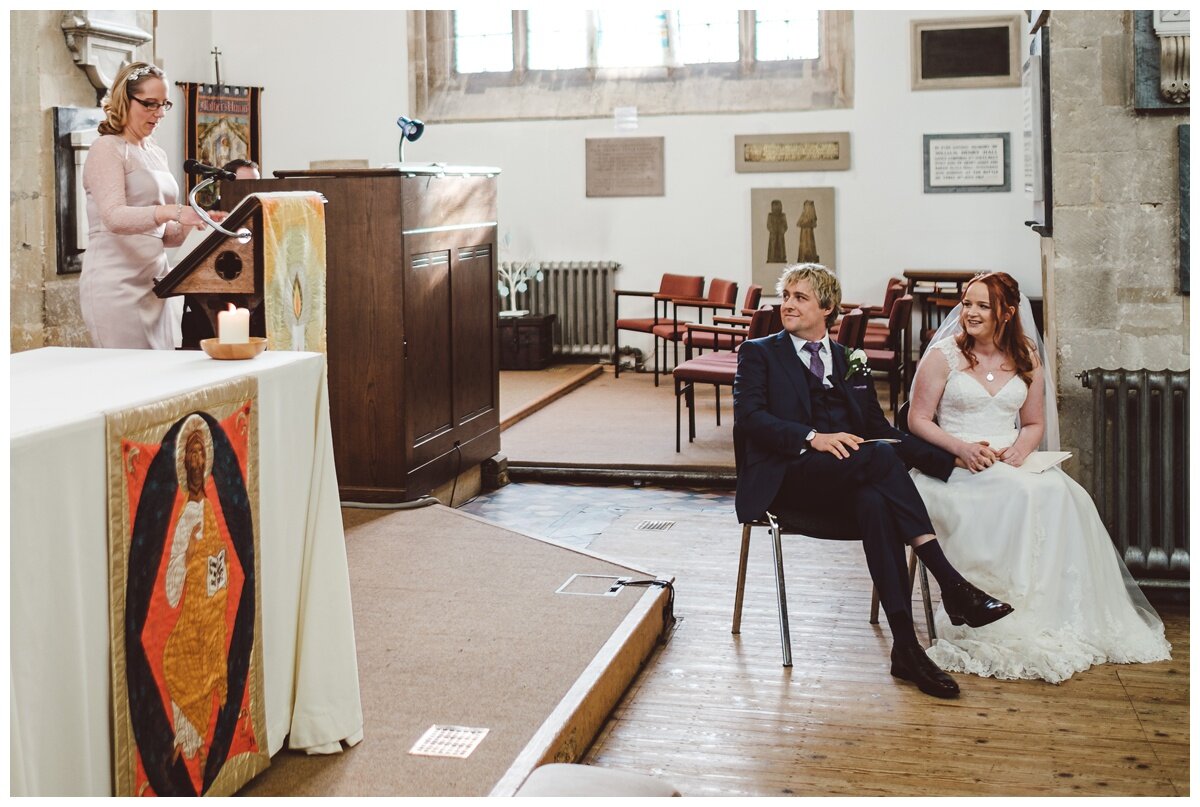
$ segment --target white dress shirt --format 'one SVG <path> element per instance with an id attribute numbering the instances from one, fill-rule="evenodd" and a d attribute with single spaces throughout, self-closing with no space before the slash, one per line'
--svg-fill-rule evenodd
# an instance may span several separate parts
<path id="1" fill-rule="evenodd" d="M 832 356 L 828 331 L 820 341 L 821 348 L 819 352 L 825 369 L 823 384 L 824 388 L 829 389 L 834 385 L 831 379 L 832 371 Z M 805 347 L 808 341 L 789 333 L 797 353 L 807 368 L 811 369 L 811 354 Z"/>

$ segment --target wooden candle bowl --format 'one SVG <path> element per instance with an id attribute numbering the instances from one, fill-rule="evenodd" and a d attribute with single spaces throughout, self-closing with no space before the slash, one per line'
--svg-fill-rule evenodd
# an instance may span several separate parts
<path id="1" fill-rule="evenodd" d="M 218 338 L 201 339 L 200 345 L 204 352 L 213 359 L 224 360 L 231 360 L 252 359 L 264 351 L 268 345 L 265 337 L 259 337 L 251 336 L 248 343 L 238 344 L 221 343 Z"/>

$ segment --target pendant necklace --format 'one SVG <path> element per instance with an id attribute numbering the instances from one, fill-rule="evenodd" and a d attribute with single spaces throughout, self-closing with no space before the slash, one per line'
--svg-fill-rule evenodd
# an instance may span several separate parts
<path id="1" fill-rule="evenodd" d="M 994 380 L 994 375 L 993 373 L 989 371 L 985 376 L 986 380 L 989 382 L 993 382 Z"/>

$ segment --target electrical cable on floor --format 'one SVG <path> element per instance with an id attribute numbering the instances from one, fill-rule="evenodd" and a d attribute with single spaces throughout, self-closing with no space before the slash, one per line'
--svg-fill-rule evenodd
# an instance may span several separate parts
<path id="1" fill-rule="evenodd" d="M 451 508 L 455 508 L 454 499 L 456 492 L 458 478 L 461 472 L 462 464 L 462 453 L 460 445 L 457 440 L 453 446 L 457 454 L 457 460 L 456 467 L 449 504 Z"/>
<path id="2" fill-rule="evenodd" d="M 674 588 L 671 581 L 662 579 L 646 579 L 642 580 L 619 580 L 617 585 L 623 587 L 644 587 L 655 586 L 668 589 L 668 599 L 663 608 L 663 623 L 662 640 L 664 641 L 669 630 L 676 621 L 673 613 L 674 593 Z"/>
<path id="3" fill-rule="evenodd" d="M 395 503 L 381 503 L 361 502 L 341 501 L 339 506 L 347 508 L 366 509 L 403 510 L 417 509 L 439 503 L 437 498 L 425 495 L 411 501 Z"/>

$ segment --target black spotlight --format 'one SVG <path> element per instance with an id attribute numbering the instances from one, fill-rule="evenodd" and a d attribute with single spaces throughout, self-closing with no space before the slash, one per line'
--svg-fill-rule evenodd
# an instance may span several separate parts
<path id="1" fill-rule="evenodd" d="M 401 116 L 397 120 L 397 125 L 401 128 L 402 136 L 399 146 L 399 160 L 402 164 L 404 160 L 403 154 L 405 141 L 415 141 L 421 137 L 424 131 L 425 125 L 422 121 Z"/>

